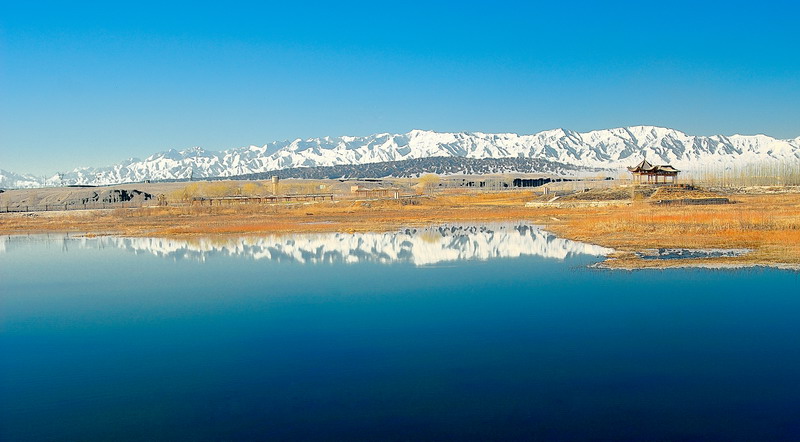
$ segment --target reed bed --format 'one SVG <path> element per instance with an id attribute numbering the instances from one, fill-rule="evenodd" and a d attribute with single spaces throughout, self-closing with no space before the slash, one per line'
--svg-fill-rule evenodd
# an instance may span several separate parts
<path id="1" fill-rule="evenodd" d="M 559 234 L 575 239 L 594 242 L 626 252 L 631 252 L 648 248 L 744 248 L 753 249 L 752 253 L 740 259 L 730 259 L 735 262 L 800 264 L 800 195 L 745 195 L 736 197 L 733 205 L 660 207 L 643 202 L 624 207 L 615 207 L 600 211 L 584 210 L 580 213 L 561 214 L 564 220 L 551 226 Z"/>

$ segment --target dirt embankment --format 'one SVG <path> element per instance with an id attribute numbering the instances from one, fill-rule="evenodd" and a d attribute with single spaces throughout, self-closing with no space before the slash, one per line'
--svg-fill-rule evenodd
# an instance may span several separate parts
<path id="1" fill-rule="evenodd" d="M 135 205 L 139 206 L 156 199 L 156 194 L 131 186 L 116 186 L 112 187 L 74 187 L 13 190 L 0 194 L 0 212 L 34 212 L 58 210 L 71 210 L 89 208 L 104 208 L 114 204 L 126 203 L 130 206 Z"/>

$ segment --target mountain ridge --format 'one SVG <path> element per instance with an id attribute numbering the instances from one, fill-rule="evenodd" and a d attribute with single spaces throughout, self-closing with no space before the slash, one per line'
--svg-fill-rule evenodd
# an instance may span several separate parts
<path id="1" fill-rule="evenodd" d="M 46 179 L 6 172 L 0 173 L 0 187 L 32 187 L 33 182 L 43 185 L 77 184 L 82 185 L 99 185 L 148 180 L 175 180 L 197 178 L 231 177 L 297 168 L 371 164 L 424 158 L 443 157 L 478 159 L 522 158 L 536 159 L 582 169 L 621 169 L 646 157 L 652 162 L 672 165 L 684 170 L 725 165 L 734 162 L 752 163 L 766 161 L 800 161 L 800 138 L 780 140 L 763 134 L 694 136 L 666 127 L 640 125 L 582 132 L 559 128 L 528 135 L 509 133 L 462 132 L 439 132 L 417 129 L 401 134 L 381 133 L 364 136 L 323 137 L 270 142 L 261 146 L 253 145 L 219 151 L 210 151 L 197 146 L 181 150 L 171 149 L 153 154 L 143 160 L 132 158 L 107 167 L 83 167 Z M 528 172 L 549 172 L 541 169 Z"/>

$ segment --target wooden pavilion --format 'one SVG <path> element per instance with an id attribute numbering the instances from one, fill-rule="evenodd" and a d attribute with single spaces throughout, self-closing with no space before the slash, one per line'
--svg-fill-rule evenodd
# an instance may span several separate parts
<path id="1" fill-rule="evenodd" d="M 629 172 L 632 174 L 634 183 L 659 184 L 675 184 L 677 181 L 677 176 L 680 171 L 669 165 L 652 165 L 644 158 L 640 163 L 633 167 L 628 167 Z M 645 182 L 642 177 L 647 177 Z"/>

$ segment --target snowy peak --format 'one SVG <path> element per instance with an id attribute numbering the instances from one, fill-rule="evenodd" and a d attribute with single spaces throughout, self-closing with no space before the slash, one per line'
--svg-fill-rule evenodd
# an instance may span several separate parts
<path id="1" fill-rule="evenodd" d="M 781 140 L 764 135 L 696 136 L 672 129 L 655 126 L 631 126 L 580 133 L 562 128 L 544 131 L 530 135 L 507 133 L 460 132 L 450 133 L 416 129 L 403 134 L 380 133 L 361 137 L 351 136 L 313 138 L 269 143 L 262 146 L 249 146 L 217 152 L 194 147 L 179 151 L 174 149 L 155 154 L 142 161 L 132 160 L 104 168 L 79 168 L 65 175 L 63 181 L 67 184 L 113 184 L 146 180 L 222 177 L 261 173 L 292 168 L 351 165 L 358 165 L 436 157 L 479 159 L 524 158 L 543 160 L 579 168 L 624 169 L 645 157 L 657 164 L 671 164 L 683 171 L 735 162 L 748 163 L 768 161 L 800 161 L 800 138 Z M 37 180 L 31 177 L 6 178 L 0 184 L 6 187 L 27 187 Z"/>
<path id="2" fill-rule="evenodd" d="M 9 188 L 32 187 L 38 187 L 42 185 L 42 179 L 31 175 L 22 175 L 0 169 L 0 189 Z"/>

